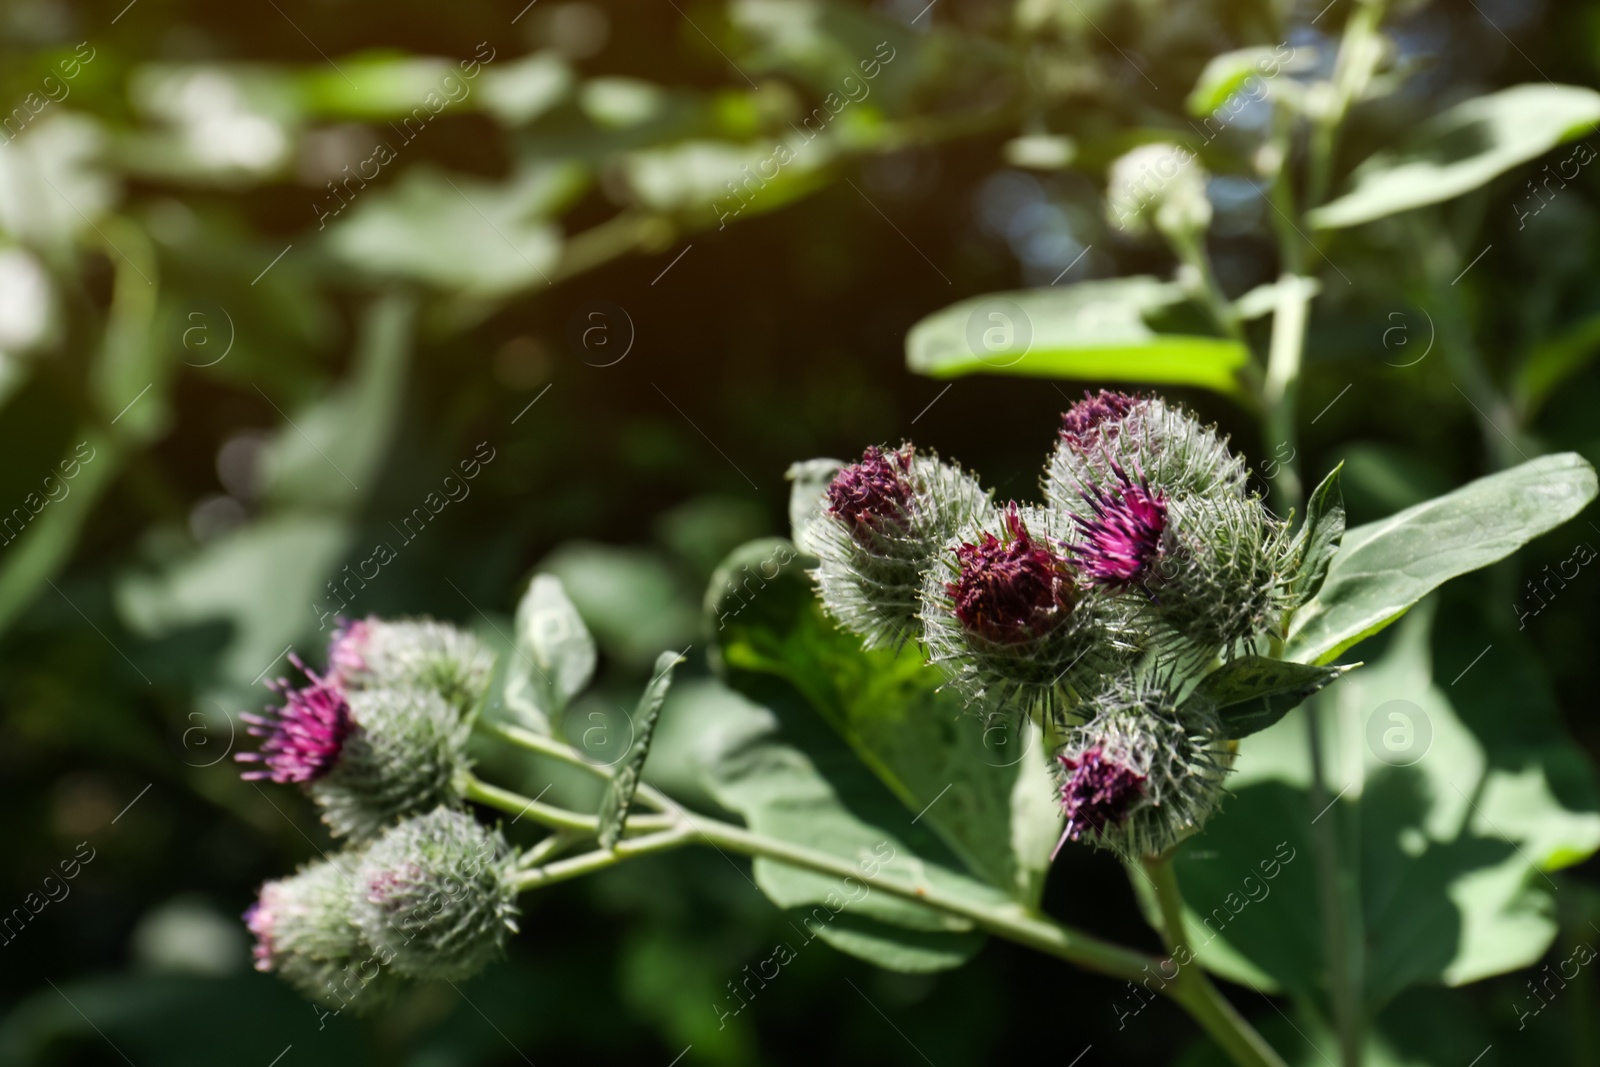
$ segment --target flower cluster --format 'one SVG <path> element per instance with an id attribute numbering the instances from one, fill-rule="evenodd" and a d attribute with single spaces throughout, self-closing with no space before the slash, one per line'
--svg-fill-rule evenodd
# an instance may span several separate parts
<path id="1" fill-rule="evenodd" d="M 1055 740 L 1066 840 L 1083 840 L 1140 854 L 1164 850 L 1198 827 L 1219 801 L 1230 753 L 1215 715 L 1178 696 L 1184 681 L 1215 662 L 1260 652 L 1282 626 L 1295 561 L 1287 529 L 1246 486 L 1246 467 L 1215 431 L 1159 398 L 1100 390 L 1067 410 L 1044 475 L 1044 506 L 995 505 L 972 477 L 906 444 L 897 449 L 869 448 L 858 462 L 838 469 L 804 533 L 819 556 L 815 574 L 823 607 L 841 624 L 875 644 L 914 638 L 970 704 L 989 715 L 1038 717 Z"/>
<path id="2" fill-rule="evenodd" d="M 304 785 L 321 807 L 324 820 L 335 835 L 366 841 L 397 819 L 458 801 L 457 778 L 466 771 L 465 744 L 477 706 L 487 694 L 493 655 L 472 635 L 431 620 L 383 621 L 373 618 L 341 625 L 330 642 L 328 674 L 319 675 L 291 653 L 290 662 L 308 680 L 296 688 L 283 677 L 270 684 L 284 702 L 261 716 L 247 715 L 249 733 L 264 739 L 258 752 L 238 753 L 236 760 L 263 765 L 243 777 Z"/>
<path id="3" fill-rule="evenodd" d="M 370 844 L 306 866 L 289 878 L 266 882 L 244 919 L 255 940 L 253 952 L 256 970 L 277 973 L 304 995 L 337 1008 L 363 1012 L 388 1000 L 411 979 L 464 979 L 502 952 L 506 933 L 515 931 L 514 858 L 500 833 L 483 828 L 470 815 L 444 807 L 396 823 Z"/>
<path id="4" fill-rule="evenodd" d="M 503 839 L 461 810 L 468 733 L 488 691 L 493 659 L 487 648 L 466 632 L 429 620 L 384 621 L 372 618 L 341 624 L 330 642 L 327 673 L 320 675 L 291 654 L 291 663 L 306 679 L 296 687 L 284 678 L 272 683 L 282 702 L 262 715 L 246 716 L 251 734 L 263 739 L 258 752 L 239 753 L 236 760 L 255 766 L 242 777 L 300 784 L 316 801 L 331 832 L 352 842 L 344 852 L 262 886 L 258 900 L 245 914 L 258 970 L 278 972 L 301 992 L 325 1003 L 361 1010 L 382 1002 L 409 978 L 466 978 L 500 950 L 515 913 L 511 855 Z"/>

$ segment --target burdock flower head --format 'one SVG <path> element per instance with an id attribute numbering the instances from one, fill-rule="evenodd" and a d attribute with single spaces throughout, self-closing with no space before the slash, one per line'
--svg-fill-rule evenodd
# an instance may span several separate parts
<path id="1" fill-rule="evenodd" d="M 513 871 L 515 857 L 498 831 L 489 831 L 464 812 L 443 808 L 404 821 L 392 827 L 367 850 L 356 873 L 353 921 L 364 939 L 389 957 L 396 972 L 407 977 L 457 981 L 470 977 L 501 953 L 507 932 L 516 932 L 516 889 Z"/>
<path id="2" fill-rule="evenodd" d="M 1130 235 L 1144 235 L 1153 226 L 1170 239 L 1177 242 L 1193 240 L 1209 226 L 1213 214 L 1206 190 L 1208 176 L 1194 152 L 1175 144 L 1155 143 L 1139 146 L 1114 161 L 1108 173 L 1106 209 L 1108 221 Z"/>
<path id="3" fill-rule="evenodd" d="M 1124 588 L 1145 582 L 1152 575 L 1158 560 L 1167 523 L 1167 499 L 1158 491 L 1153 493 L 1143 476 L 1135 483 L 1120 467 L 1115 467 L 1116 483 L 1108 489 L 1094 486 L 1083 489 L 1084 498 L 1092 512 L 1092 517 L 1073 516 L 1084 536 L 1072 547 L 1076 561 L 1088 579 L 1099 584 L 1117 588 Z"/>
<path id="4" fill-rule="evenodd" d="M 263 883 L 257 900 L 244 914 L 245 924 L 255 939 L 252 953 L 256 970 L 277 973 L 304 995 L 332 1006 L 349 1007 L 359 1011 L 387 1000 L 401 984 L 398 976 L 382 967 L 351 921 L 355 862 L 350 856 L 339 856 L 331 861 L 319 861 L 303 868 L 293 876 Z"/>
<path id="5" fill-rule="evenodd" d="M 1101 834 L 1125 821 L 1135 805 L 1144 797 L 1145 775 L 1107 755 L 1100 746 L 1091 746 L 1075 756 L 1064 754 L 1057 756 L 1065 777 L 1060 789 L 1062 809 L 1067 821 L 1063 835 L 1052 854 L 1052 860 L 1067 840 L 1077 840 L 1086 832 Z"/>
<path id="6" fill-rule="evenodd" d="M 925 583 L 922 620 L 930 661 L 941 667 L 970 702 L 981 702 L 991 711 L 1027 712 L 1070 707 L 1081 687 L 1132 651 L 1120 628 L 1118 607 L 1094 590 L 1077 585 L 1078 574 L 1065 549 L 1065 520 L 1051 511 L 1014 505 L 990 512 L 985 523 L 970 527 L 948 544 L 941 566 L 930 573 Z"/>
<path id="7" fill-rule="evenodd" d="M 923 581 L 937 553 L 954 533 L 989 507 L 989 496 L 972 476 L 907 443 L 896 449 L 869 447 L 858 462 L 841 467 L 807 511 L 802 531 L 797 523 L 797 539 L 814 550 L 820 562 L 814 573 L 824 607 L 843 627 L 863 637 L 868 647 L 900 644 L 916 633 Z"/>
<path id="8" fill-rule="evenodd" d="M 295 654 L 289 653 L 290 662 L 308 678 L 308 684 L 294 689 L 284 678 L 268 684 L 285 699 L 282 708 L 268 708 L 265 715 L 242 714 L 249 734 L 266 739 L 258 752 L 236 753 L 236 761 L 263 764 L 263 769 L 246 772 L 241 776 L 248 780 L 270 779 L 279 783 L 305 783 L 324 776 L 332 770 L 352 729 L 349 704 L 339 686 L 308 669 Z"/>
<path id="9" fill-rule="evenodd" d="M 825 492 L 828 514 L 836 518 L 859 540 L 870 540 L 880 531 L 906 532 L 911 522 L 911 509 L 914 490 L 910 479 L 913 451 L 908 445 L 889 453 L 877 446 L 870 446 L 864 452 L 861 461 L 840 469 Z"/>
<path id="10" fill-rule="evenodd" d="M 493 653 L 474 636 L 448 624 L 429 619 L 383 620 L 371 616 L 363 620 L 343 621 L 329 642 L 329 676 L 345 689 L 421 687 L 435 691 L 464 714 L 472 714 L 486 693 L 493 666 Z"/>
<path id="11" fill-rule="evenodd" d="M 264 764 L 263 769 L 244 772 L 243 777 L 304 784 L 323 810 L 323 818 L 335 835 L 364 840 L 398 817 L 460 800 L 460 780 L 467 770 L 465 747 L 470 725 L 459 710 L 432 689 L 348 689 L 315 673 L 293 656 L 293 664 L 307 676 L 309 683 L 294 689 L 282 678 L 273 685 L 284 696 L 284 705 L 261 716 L 246 715 L 250 733 L 265 738 L 259 752 L 236 754 L 240 762 Z"/>
<path id="12" fill-rule="evenodd" d="M 470 725 L 440 694 L 428 689 L 366 689 L 349 693 L 350 716 L 354 727 L 332 772 L 309 783 L 312 796 L 323 809 L 323 819 L 335 835 L 362 840 L 371 838 L 397 819 L 447 804 L 459 804 L 468 762 L 465 751 Z"/>
<path id="13" fill-rule="evenodd" d="M 1190 494 L 1244 498 L 1247 473 L 1243 461 L 1228 449 L 1226 439 L 1199 423 L 1192 415 L 1159 399 L 1103 392 L 1075 404 L 1064 416 L 1057 444 L 1046 470 L 1045 495 L 1052 508 L 1094 519 L 1092 502 L 1122 481 L 1122 471 L 1139 471 L 1143 487 L 1169 498 Z"/>
<path id="14" fill-rule="evenodd" d="M 1087 722 L 1072 729 L 1056 761 L 1066 825 L 1057 852 L 1067 840 L 1086 840 L 1131 858 L 1162 853 L 1199 828 L 1221 802 L 1223 780 L 1233 760 L 1212 706 L 1195 698 L 1179 704 L 1171 679 L 1120 677 L 1084 704 Z"/>
<path id="15" fill-rule="evenodd" d="M 1073 608 L 1073 571 L 1064 555 L 1030 535 L 1014 501 L 1004 511 L 1002 537 L 984 530 L 976 543 L 965 542 L 955 549 L 958 577 L 944 586 L 953 603 L 952 612 L 968 631 L 993 644 L 1011 644 L 1039 637 L 1066 618 Z"/>
<path id="16" fill-rule="evenodd" d="M 1059 434 L 1062 441 L 1082 452 L 1096 447 L 1100 441 L 1099 428 L 1106 425 L 1108 433 L 1114 435 L 1124 417 L 1142 401 L 1139 396 L 1102 389 L 1095 394 L 1085 391 L 1083 400 L 1075 402 L 1062 416 L 1062 424 Z"/>

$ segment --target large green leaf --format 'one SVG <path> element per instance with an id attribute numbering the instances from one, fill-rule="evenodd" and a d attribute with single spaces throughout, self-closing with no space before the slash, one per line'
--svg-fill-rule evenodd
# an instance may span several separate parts
<path id="1" fill-rule="evenodd" d="M 1527 542 L 1573 517 L 1596 496 L 1596 476 L 1591 464 L 1573 452 L 1544 457 L 1470 483 L 1446 495 L 1405 510 L 1385 520 L 1347 531 L 1318 595 L 1295 615 L 1284 657 L 1306 663 L 1327 663 L 1347 648 L 1388 625 L 1429 592 L 1446 581 L 1502 559 Z"/>
<path id="2" fill-rule="evenodd" d="M 1600 92 L 1574 86 L 1528 84 L 1463 101 L 1424 124 L 1400 150 L 1377 153 L 1355 170 L 1350 191 L 1310 213 L 1310 221 L 1319 228 L 1344 228 L 1426 205 L 1447 201 L 1482 186 L 1503 173 L 1593 129 L 1600 120 Z"/>
<path id="3" fill-rule="evenodd" d="M 1600 803 L 1592 770 L 1560 730 L 1559 716 L 1526 647 L 1496 635 L 1493 662 L 1478 665 L 1468 686 L 1448 681 L 1489 639 L 1470 619 L 1453 618 L 1431 640 L 1432 610 L 1413 614 L 1376 661 L 1316 698 L 1334 810 L 1318 812 L 1310 797 L 1306 715 L 1293 716 L 1242 742 L 1228 801 L 1203 834 L 1182 845 L 1175 864 L 1190 912 L 1189 936 L 1203 962 L 1226 976 L 1316 1000 L 1322 999 L 1325 964 L 1318 909 L 1307 905 L 1319 891 L 1312 840 L 1315 819 L 1337 818 L 1346 866 L 1358 886 L 1351 920 L 1363 954 L 1362 983 L 1367 1004 L 1376 1009 L 1412 983 L 1463 984 L 1534 963 L 1557 933 L 1548 872 L 1580 861 L 1600 847 Z"/>
<path id="4" fill-rule="evenodd" d="M 1114 380 L 1203 387 L 1231 396 L 1240 395 L 1236 372 L 1249 361 L 1248 350 L 1238 342 L 1205 334 L 1199 320 L 1185 315 L 1187 294 L 1182 285 L 1139 276 L 1017 292 L 999 293 L 962 301 L 928 316 L 911 328 L 906 345 L 908 366 L 915 372 L 945 379 L 975 373 L 999 373 L 1084 380 Z"/>
<path id="5" fill-rule="evenodd" d="M 732 693 L 696 712 L 695 731 L 704 786 L 718 804 L 743 816 L 752 830 L 837 855 L 869 873 L 993 903 L 1006 899 L 999 891 L 963 872 L 961 862 L 924 820 L 914 823 L 913 814 L 879 782 L 791 684 L 771 674 L 748 672 L 725 666 L 725 674 L 749 696 Z M 904 971 L 943 970 L 964 964 L 985 940 L 971 925 L 879 892 L 862 894 L 862 887 L 758 857 L 752 866 L 756 886 L 778 906 L 790 910 L 798 937 L 821 937 L 836 947 L 886 968 Z"/>
<path id="6" fill-rule="evenodd" d="M 720 663 L 730 671 L 770 674 L 790 682 L 904 805 L 907 815 L 932 828 L 976 874 L 1013 897 L 1033 904 L 1041 890 L 1051 840 L 1059 825 L 1056 811 L 1031 804 L 1018 782 L 1024 778 L 1048 798 L 1049 786 L 1023 769 L 1045 762 L 1037 737 L 1015 736 L 967 711 L 936 670 L 926 666 L 915 644 L 898 650 L 863 650 L 860 639 L 837 628 L 823 613 L 804 567 L 811 558 L 798 555 L 787 540 L 756 541 L 735 552 L 714 575 L 708 595 L 709 622 Z"/>

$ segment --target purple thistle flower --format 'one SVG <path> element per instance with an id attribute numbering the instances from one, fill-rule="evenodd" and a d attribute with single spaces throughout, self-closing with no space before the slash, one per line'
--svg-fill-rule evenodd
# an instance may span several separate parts
<path id="1" fill-rule="evenodd" d="M 1029 534 L 1013 501 L 1004 517 L 1005 540 L 983 532 L 978 544 L 964 543 L 955 551 L 959 572 L 958 580 L 945 586 L 954 603 L 953 613 L 967 629 L 992 642 L 1004 644 L 1017 643 L 1042 634 L 1072 610 L 1072 572 L 1067 560 Z"/>
<path id="2" fill-rule="evenodd" d="M 375 619 L 370 617 L 364 620 L 348 620 L 341 618 L 330 640 L 328 658 L 330 682 L 341 687 L 348 685 L 354 677 L 367 669 L 367 664 L 364 654 Z"/>
<path id="3" fill-rule="evenodd" d="M 247 733 L 266 739 L 258 752 L 236 753 L 235 760 L 242 762 L 262 762 L 267 769 L 246 772 L 241 776 L 247 780 L 269 779 L 278 783 L 305 782 L 320 778 L 331 770 L 337 761 L 344 742 L 352 730 L 349 705 L 340 687 L 310 670 L 291 652 L 289 661 L 309 679 L 309 684 L 292 689 L 285 678 L 278 680 L 270 686 L 284 697 L 284 705 L 263 716 L 244 714 L 240 717 L 250 724 Z"/>
<path id="4" fill-rule="evenodd" d="M 1119 823 L 1127 817 L 1133 806 L 1144 795 L 1143 784 L 1147 777 L 1106 755 L 1097 744 L 1085 750 L 1076 758 L 1062 754 L 1058 759 L 1068 772 L 1068 779 L 1061 789 L 1061 801 L 1067 821 L 1063 834 L 1051 856 L 1052 861 L 1068 839 L 1078 841 L 1087 829 L 1102 834 L 1108 825 Z"/>
<path id="5" fill-rule="evenodd" d="M 1077 451 L 1082 451 L 1092 446 L 1097 438 L 1097 430 L 1102 424 L 1122 418 L 1142 400 L 1139 396 L 1102 389 L 1096 394 L 1085 392 L 1084 399 L 1075 403 L 1063 414 L 1060 437 Z"/>
<path id="6" fill-rule="evenodd" d="M 1156 563 L 1167 520 L 1167 501 L 1163 493 L 1152 493 L 1143 476 L 1135 484 L 1122 469 L 1112 465 L 1119 482 L 1108 491 L 1095 486 L 1086 487 L 1080 493 L 1096 515 L 1093 519 L 1073 516 L 1087 539 L 1070 547 L 1090 579 L 1099 584 L 1124 587 L 1141 582 Z"/>
<path id="7" fill-rule="evenodd" d="M 913 457 L 912 446 L 907 445 L 896 451 L 887 453 L 877 446 L 868 446 L 859 462 L 844 467 L 837 473 L 827 489 L 828 513 L 842 521 L 858 539 L 875 530 L 890 529 L 903 532 L 907 527 L 913 489 L 908 479 Z"/>

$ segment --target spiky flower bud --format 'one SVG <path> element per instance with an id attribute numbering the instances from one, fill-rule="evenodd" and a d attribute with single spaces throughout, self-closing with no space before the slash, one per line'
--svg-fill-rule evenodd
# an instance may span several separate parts
<path id="1" fill-rule="evenodd" d="M 467 770 L 466 743 L 470 727 L 456 707 L 430 689 L 364 689 L 347 694 L 350 729 L 336 762 L 327 773 L 311 781 L 309 788 L 333 834 L 366 840 L 398 818 L 460 801 L 459 781 Z"/>
<path id="2" fill-rule="evenodd" d="M 923 582 L 937 552 L 953 534 L 989 507 L 989 495 L 972 476 L 906 443 L 896 450 L 868 447 L 860 461 L 838 470 L 823 495 L 821 516 L 808 528 L 820 562 L 815 574 L 823 606 L 843 627 L 863 637 L 867 646 L 897 645 L 916 633 Z"/>
<path id="3" fill-rule="evenodd" d="M 1208 175 L 1194 152 L 1173 144 L 1158 143 L 1139 146 L 1113 162 L 1108 174 L 1107 197 L 1107 218 L 1113 225 L 1130 234 L 1141 235 L 1148 233 L 1151 225 L 1172 240 L 1191 240 L 1209 228 L 1213 212 L 1206 191 Z"/>
<path id="4" fill-rule="evenodd" d="M 429 619 L 387 621 L 372 617 L 342 623 L 329 640 L 329 678 L 346 690 L 419 687 L 433 690 L 464 714 L 473 714 L 487 691 L 494 661 L 493 653 L 473 635 L 448 624 Z"/>
<path id="5" fill-rule="evenodd" d="M 1162 625 L 1193 645 L 1202 660 L 1220 653 L 1230 659 L 1258 635 L 1273 630 L 1287 605 L 1291 547 L 1286 524 L 1274 518 L 1257 498 L 1185 496 L 1170 503 L 1159 564 L 1151 578 L 1142 584 L 1150 596 L 1150 609 Z"/>
<path id="6" fill-rule="evenodd" d="M 352 919 L 355 860 L 343 854 L 331 860 L 311 863 L 289 878 L 266 882 L 260 889 L 258 900 L 243 914 L 246 925 L 255 938 L 253 957 L 256 970 L 277 973 L 304 995 L 329 1005 L 364 1010 L 387 1000 L 401 984 L 399 976 L 383 967 L 384 961 L 363 941 Z"/>
<path id="7" fill-rule="evenodd" d="M 1062 520 L 1049 511 L 1012 505 L 991 512 L 985 525 L 972 527 L 951 542 L 941 562 L 925 579 L 922 620 L 930 661 L 942 668 L 970 702 L 982 702 L 992 711 L 1066 710 L 1084 683 L 1120 660 L 1129 650 L 1115 625 L 1114 605 L 1093 591 L 1078 586 L 1078 575 L 1064 547 Z"/>
<path id="8" fill-rule="evenodd" d="M 366 850 L 355 877 L 353 920 L 364 940 L 390 955 L 394 971 L 409 978 L 459 980 L 471 977 L 502 952 L 507 932 L 516 932 L 516 890 L 513 875 L 515 858 L 501 833 L 483 827 L 467 813 L 441 808 L 394 825 Z"/>
<path id="9" fill-rule="evenodd" d="M 1092 518 L 1093 509 L 1086 501 L 1119 481 L 1119 471 L 1134 471 L 1155 491 L 1170 497 L 1186 493 L 1244 496 L 1247 474 L 1243 461 L 1231 453 L 1225 440 L 1181 409 L 1158 399 L 1102 391 L 1074 404 L 1064 415 L 1058 442 L 1046 471 L 1045 495 L 1052 508 Z"/>
<path id="10" fill-rule="evenodd" d="M 1213 710 L 1194 701 L 1178 706 L 1171 682 L 1120 680 L 1108 686 L 1087 703 L 1088 721 L 1072 730 L 1057 760 L 1061 802 L 1067 822 L 1057 852 L 1067 840 L 1086 840 L 1130 858 L 1161 854 L 1200 827 L 1221 802 L 1223 782 L 1233 760 Z"/>

